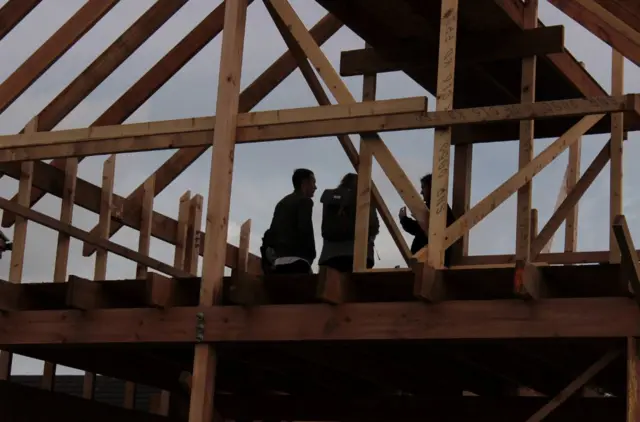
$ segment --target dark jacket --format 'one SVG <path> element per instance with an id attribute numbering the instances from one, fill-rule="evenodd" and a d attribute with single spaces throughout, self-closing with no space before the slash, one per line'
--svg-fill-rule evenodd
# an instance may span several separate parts
<path id="1" fill-rule="evenodd" d="M 356 192 L 345 188 L 337 188 L 324 191 L 320 201 L 323 203 L 323 219 L 322 223 L 323 231 L 323 248 L 319 260 L 319 264 L 321 265 L 331 258 L 346 256 L 353 256 L 354 251 L 356 216 L 357 210 Z M 333 241 L 325 239 L 325 228 L 329 222 L 330 214 L 328 210 L 327 200 L 334 192 L 338 192 L 346 196 L 351 196 L 344 211 L 348 215 L 351 220 L 346 232 L 348 238 L 343 241 Z M 379 233 L 380 226 L 378 217 L 374 206 L 371 203 L 369 222 L 369 235 L 367 256 L 368 260 L 373 261 L 374 255 L 374 242 L 375 238 Z"/>
<path id="2" fill-rule="evenodd" d="M 313 206 L 313 202 L 311 198 L 305 197 L 297 192 L 293 192 L 279 201 L 275 208 L 271 224 L 269 229 L 265 235 L 265 244 L 273 248 L 277 257 L 299 257 L 305 259 L 311 264 L 316 259 L 316 251 L 313 225 L 312 220 Z"/>
<path id="3" fill-rule="evenodd" d="M 424 232 L 416 220 L 407 216 L 399 220 L 404 231 L 414 236 L 411 246 L 411 253 L 414 254 L 428 244 L 428 236 Z M 454 214 L 450 206 L 447 204 L 447 227 L 455 222 Z M 448 247 L 445 253 L 445 266 L 449 266 L 450 261 L 451 247 Z M 425 201 L 428 208 L 430 201 Z"/>

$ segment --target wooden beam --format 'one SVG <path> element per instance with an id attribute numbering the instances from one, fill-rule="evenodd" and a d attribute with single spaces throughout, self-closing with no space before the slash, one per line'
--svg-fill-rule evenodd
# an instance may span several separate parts
<path id="1" fill-rule="evenodd" d="M 459 66 L 467 66 L 501 60 L 564 52 L 564 26 L 551 26 L 506 33 L 502 32 L 490 33 L 485 32 L 465 34 L 460 40 L 456 61 Z M 408 46 L 399 51 L 394 51 L 394 57 L 386 57 L 381 55 L 374 50 L 350 50 L 341 52 L 340 65 L 340 75 L 345 76 L 363 75 L 367 73 L 383 73 L 423 67 L 435 67 L 434 63 L 422 55 L 418 46 Z"/>
<path id="2" fill-rule="evenodd" d="M 164 310 L 148 308 L 107 309 L 89 311 L 73 310 L 47 311 L 16 311 L 0 315 L 0 346 L 17 345 L 73 344 L 178 343 L 193 344 L 201 341 L 196 336 L 196 316 L 199 312 L 204 320 L 201 333 L 203 343 L 216 342 L 337 341 L 461 339 L 590 338 L 603 338 L 640 336 L 640 327 L 637 323 L 640 313 L 638 306 L 627 298 L 604 298 L 543 299 L 533 302 L 506 300 L 484 300 L 446 301 L 429 305 L 418 302 L 369 303 L 350 303 L 338 306 L 322 304 L 256 306 L 249 309 L 239 306 L 225 306 L 177 307 Z"/>
<path id="3" fill-rule="evenodd" d="M 0 113 L 4 112 L 9 106 L 61 57 L 101 19 L 105 15 L 117 4 L 119 0 L 89 0 L 53 34 L 24 62 L 6 79 L 0 85 Z"/>
<path id="4" fill-rule="evenodd" d="M 602 41 L 621 53 L 635 64 L 640 66 L 640 32 L 636 29 L 624 22 L 620 17 L 615 15 L 610 11 L 597 2 L 592 0 L 548 0 L 551 4 L 581 25 Z"/>
<path id="5" fill-rule="evenodd" d="M 611 149 L 610 156 L 611 163 L 610 168 L 610 209 L 609 216 L 610 222 L 612 224 L 617 215 L 623 214 L 623 155 L 624 131 L 624 113 L 611 113 L 611 139 L 609 145 Z M 612 94 L 622 94 L 624 91 L 624 58 L 618 51 L 612 50 Z M 617 245 L 615 235 L 610 231 L 609 241 L 610 249 L 610 262 L 615 263 L 620 263 L 620 252 Z"/>
<path id="6" fill-rule="evenodd" d="M 42 0 L 8 0 L 0 10 L 0 41 L 32 11 Z"/>
<path id="7" fill-rule="evenodd" d="M 565 189 L 566 193 L 563 201 L 566 200 L 567 196 L 575 189 L 582 178 L 580 177 L 581 169 L 581 151 L 582 139 L 580 139 L 569 148 L 569 152 L 566 183 Z M 577 250 L 578 234 L 578 219 L 579 203 L 575 203 L 566 218 L 565 227 L 565 231 L 564 252 L 572 252 Z M 556 205 L 556 212 L 558 208 L 562 205 Z"/>
<path id="8" fill-rule="evenodd" d="M 627 415 L 626 422 L 640 422 L 640 387 L 639 383 L 640 379 L 640 347 L 637 337 L 627 337 L 626 358 L 627 363 L 626 368 L 626 382 L 627 389 L 626 399 Z"/>
<path id="9" fill-rule="evenodd" d="M 517 104 L 511 105 L 461 109 L 454 113 L 444 112 L 417 112 L 391 116 L 387 115 L 346 118 L 325 121 L 264 125 L 239 126 L 237 143 L 248 143 L 333 136 L 355 133 L 380 132 L 422 129 L 464 125 L 475 123 L 490 123 L 508 120 L 517 121 L 525 119 L 548 119 L 557 117 L 595 115 L 603 113 L 635 112 L 638 97 L 635 93 L 621 97 L 605 97 L 539 102 L 526 106 Z M 87 129 L 80 129 L 82 136 L 75 130 L 42 133 L 37 136 L 17 135 L 0 136 L 0 162 L 22 161 L 55 157 L 69 157 L 167 149 L 201 147 L 212 134 L 214 123 L 212 118 L 199 118 L 211 122 L 204 125 L 200 119 L 187 119 L 199 126 L 193 129 L 169 129 L 165 122 L 147 123 L 149 129 L 132 129 L 126 125 L 110 127 L 112 137 L 103 131 L 96 141 Z M 56 145 L 46 146 L 52 139 Z M 166 126 L 159 130 L 157 124 Z M 29 145 L 30 141 L 40 145 Z"/>
<path id="10" fill-rule="evenodd" d="M 527 268 L 531 255 L 531 241 L 532 179 L 523 184 L 517 191 L 516 240 L 516 260 L 521 261 Z M 521 103 L 526 104 L 534 103 L 536 98 L 536 78 L 537 56 L 524 57 L 522 61 L 521 90 Z M 527 166 L 534 157 L 534 120 L 521 120 L 520 127 L 519 158 L 518 162 L 519 170 Z M 538 17 L 538 0 L 527 0 L 524 5 L 524 21 L 525 29 L 532 29 L 537 27 Z"/>
<path id="11" fill-rule="evenodd" d="M 226 4 L 219 74 L 216 108 L 218 115 L 218 124 L 212 140 L 213 145 L 209 186 L 206 225 L 205 254 L 200 294 L 200 305 L 205 306 L 219 305 L 222 300 L 222 290 L 224 277 L 226 244 L 230 206 L 233 168 L 239 106 L 240 87 L 246 26 L 247 0 L 238 0 Z M 190 397 L 189 422 L 211 422 L 214 417 L 214 408 L 213 395 L 215 391 L 217 356 L 212 344 L 197 344 L 195 348 L 192 383 Z"/>
<path id="12" fill-rule="evenodd" d="M 532 262 L 537 263 L 543 263 L 551 265 L 588 264 L 596 263 L 601 264 L 609 262 L 609 250 L 604 251 L 590 251 L 568 252 L 561 252 L 541 254 Z M 495 254 L 493 255 L 475 255 L 463 257 L 462 261 L 453 267 L 475 266 L 511 266 L 515 265 L 515 255 L 511 254 Z"/>
<path id="13" fill-rule="evenodd" d="M 295 59 L 290 52 L 286 52 L 280 57 L 243 91 L 240 98 L 240 111 L 248 112 L 264 99 L 270 93 L 298 67 Z M 208 150 L 212 136 L 211 133 L 205 137 L 207 141 L 198 148 L 184 149 L 175 153 L 162 165 L 154 172 L 156 179 L 156 192 L 160 192 L 174 180 L 192 163 Z M 342 27 L 342 23 L 328 13 L 310 30 L 314 38 L 321 46 Z M 125 212 L 135 214 L 139 208 L 141 199 L 139 195 L 142 188 L 138 186 L 126 200 Z M 83 255 L 89 256 L 96 250 L 86 244 L 83 248 Z M 117 223 L 113 223 L 111 235 L 115 234 L 122 226 Z M 221 23 L 224 9 L 219 14 Z M 210 26 L 205 26 L 203 30 L 208 31 Z M 216 30 L 222 30 L 222 24 Z M 90 232 L 95 232 L 95 226 Z M 218 9 L 226 4 L 225 2 Z"/>
<path id="14" fill-rule="evenodd" d="M 558 407 L 566 401 L 572 395 L 581 388 L 603 369 L 620 355 L 620 350 L 614 350 L 607 353 L 591 365 L 579 376 L 566 387 L 551 400 L 537 411 L 537 412 L 527 419 L 527 422 L 540 422 Z"/>

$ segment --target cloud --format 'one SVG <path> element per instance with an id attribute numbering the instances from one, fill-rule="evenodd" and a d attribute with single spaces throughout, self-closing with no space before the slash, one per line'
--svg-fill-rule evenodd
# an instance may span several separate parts
<path id="1" fill-rule="evenodd" d="M 251 251 L 257 253 L 262 235 L 269 225 L 274 204 L 291 190 L 290 177 L 294 168 L 307 167 L 315 170 L 320 190 L 335 186 L 344 173 L 353 170 L 335 137 L 238 146 L 236 152 L 228 240 L 237 245 L 240 224 L 252 218 Z M 135 2 L 120 2 L 114 9 L 0 116 L 0 133 L 16 133 L 146 10 L 153 4 L 153 0 L 140 0 Z M 191 0 L 163 27 L 71 113 L 58 128 L 86 127 L 97 117 L 221 1 Z M 207 46 L 127 121 L 134 122 L 210 115 L 215 113 L 220 45 L 220 36 Z M 44 2 L 0 44 L 0 81 L 8 76 L 59 27 L 85 3 L 81 0 L 65 0 L 63 8 L 56 2 Z M 241 85 L 245 87 L 285 51 L 285 45 L 261 2 L 254 2 L 249 11 Z M 567 46 L 607 90 L 611 85 L 610 48 L 549 4 L 542 2 L 540 6 L 541 19 L 547 24 L 565 24 Z M 517 171 L 518 142 L 474 145 L 472 202 L 477 203 Z M 609 176 L 606 168 L 580 203 L 579 248 L 583 250 L 604 250 L 608 246 L 608 194 Z M 471 254 L 513 253 L 515 245 L 515 195 L 474 228 L 470 238 Z M 382 137 L 411 180 L 415 182 L 431 168 L 432 130 L 385 133 Z M 57 233 L 29 223 L 24 282 L 50 281 L 53 273 Z M 186 190 L 208 196 L 211 155 L 208 151 L 155 199 L 155 210 L 176 218 L 179 198 Z M 126 197 L 175 151 L 118 155 L 115 192 Z M 567 160 L 566 152 L 535 178 L 533 196 L 542 227 L 552 212 Z M 255 108 L 259 110 L 312 106 L 317 104 L 297 70 Z M 379 76 L 377 97 L 381 99 L 428 95 L 431 109 L 435 108 L 435 99 L 402 73 L 392 73 Z M 640 176 L 638 166 L 625 165 L 625 209 L 632 233 L 640 231 L 639 217 L 636 208 L 640 198 L 631 184 Z M 364 42 L 344 27 L 322 48 L 336 68 L 341 50 L 361 48 Z M 384 227 L 375 244 L 380 258 L 377 267 L 392 267 L 402 263 L 401 256 Z M 403 202 L 379 167 L 375 164 L 373 177 L 394 218 Z M 94 258 L 81 257 L 81 243 L 72 239 L 68 273 L 93 277 Z M 310 0 L 291 0 L 292 4 L 307 26 L 311 26 L 327 12 Z M 127 278 L 134 274 L 135 264 L 110 253 L 108 278 Z M 99 185 L 104 156 L 85 159 L 80 166 L 80 177 Z M 591 136 L 584 139 L 582 162 L 583 171 L 604 144 L 606 136 Z M 98 222 L 96 215 L 75 206 L 73 224 L 88 231 Z M 55 217 L 59 216 L 60 200 L 48 195 L 35 206 L 36 210 Z M 154 238 L 151 256 L 172 263 L 174 248 Z M 640 73 L 637 67 L 627 65 L 625 79 L 627 93 L 640 89 Z M 133 249 L 137 248 L 137 232 L 123 228 L 112 240 Z M 637 133 L 631 133 L 625 148 L 625 164 L 638 154 Z M 0 188 L 3 197 L 12 197 L 18 188 L 15 181 L 2 177 Z M 13 372 L 41 371 L 33 362 L 17 359 Z M 346 84 L 356 98 L 361 97 L 361 77 L 345 78 Z M 9 259 L 8 254 L 0 262 L 0 277 L 7 278 Z M 563 228 L 556 235 L 553 251 L 562 250 Z M 313 212 L 316 231 L 320 228 L 320 207 L 317 203 Z M 553 140 L 537 140 L 537 154 Z M 359 138 L 353 135 L 352 139 L 357 148 Z M 317 232 L 318 251 L 322 240 Z"/>

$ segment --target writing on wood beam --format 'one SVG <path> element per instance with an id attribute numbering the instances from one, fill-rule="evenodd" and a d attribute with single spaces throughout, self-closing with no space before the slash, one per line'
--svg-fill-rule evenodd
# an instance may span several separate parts
<path id="1" fill-rule="evenodd" d="M 466 34 L 459 39 L 458 56 L 455 63 L 460 66 L 466 66 L 495 61 L 564 52 L 564 26 L 551 26 L 542 28 L 528 29 L 524 31 L 488 33 L 484 32 Z M 423 55 L 419 45 L 410 45 L 386 54 L 381 54 L 373 50 L 366 49 L 342 51 L 340 61 L 340 75 L 345 76 L 363 75 L 370 73 L 381 73 L 437 66 L 433 61 Z"/>
<path id="2" fill-rule="evenodd" d="M 639 257 L 636 250 L 624 215 L 619 215 L 614 218 L 612 225 L 612 229 L 620 251 L 621 258 L 620 262 L 624 277 L 624 281 L 628 280 L 629 288 L 630 292 L 633 293 L 639 306 L 640 306 L 640 266 Z"/>
<path id="3" fill-rule="evenodd" d="M 614 14 L 598 2 L 593 0 L 549 0 L 549 2 L 561 11 L 581 25 L 601 40 L 622 54 L 637 65 L 640 66 L 640 26 L 640 22 L 638 22 L 638 27 L 634 28 L 621 19 L 621 17 Z"/>
<path id="4" fill-rule="evenodd" d="M 276 60 L 241 93 L 239 110 L 245 112 L 249 111 L 257 105 L 298 67 L 296 61 L 291 53 L 287 51 Z M 155 190 L 157 194 L 165 188 L 203 154 L 208 150 L 212 137 L 210 133 L 207 137 L 208 142 L 199 148 L 182 149 L 174 154 L 154 172 L 156 180 Z M 324 43 L 344 25 L 329 13 L 320 19 L 311 30 L 314 40 L 320 44 Z M 124 211 L 128 215 L 130 213 L 135 216 L 139 213 L 141 202 L 142 183 L 126 199 Z M 210 22 L 204 22 L 192 32 L 199 30 L 200 37 L 209 35 L 210 27 L 216 26 Z M 224 5 L 227 3 L 223 3 L 215 10 L 219 11 L 216 30 L 220 31 L 223 25 Z M 174 74 L 179 69 L 173 68 L 174 63 L 173 59 L 164 64 L 158 63 L 158 72 L 167 67 L 175 69 Z M 190 47 L 192 42 L 197 47 L 202 48 L 198 38 L 194 40 L 187 40 L 188 36 L 182 41 L 188 41 L 183 47 Z M 89 256 L 96 250 L 86 243 L 83 248 L 83 255 Z M 110 235 L 114 234 L 123 226 L 115 222 L 111 226 Z M 186 61 L 196 53 L 198 48 L 191 56 L 187 56 Z M 149 77 L 149 81 L 154 81 L 154 78 Z M 95 226 L 90 233 L 95 233 Z M 212 34 L 209 39 L 213 38 Z"/>
<path id="5" fill-rule="evenodd" d="M 250 143 L 303 138 L 314 138 L 359 133 L 412 130 L 504 121 L 517 121 L 525 119 L 548 119 L 556 117 L 571 117 L 616 112 L 635 114 L 640 108 L 640 94 L 629 94 L 616 97 L 599 97 L 520 104 L 460 109 L 450 111 L 385 113 L 375 116 L 347 117 L 316 121 L 298 121 L 257 125 L 244 121 L 244 115 L 240 113 L 236 143 Z M 40 132 L 36 135 L 0 135 L 0 162 L 20 161 L 58 157 L 84 156 L 178 148 L 201 147 L 208 144 L 215 125 L 215 118 L 204 117 L 194 119 L 176 120 L 174 127 L 166 121 L 104 127 L 93 133 L 86 129 L 75 129 L 52 132 Z M 381 147 L 376 147 L 378 161 L 388 158 L 389 154 L 381 152 L 385 148 L 383 142 Z"/>

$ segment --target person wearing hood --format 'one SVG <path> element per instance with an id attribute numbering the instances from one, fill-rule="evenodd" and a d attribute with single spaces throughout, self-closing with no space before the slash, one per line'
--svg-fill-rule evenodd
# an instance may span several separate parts
<path id="1" fill-rule="evenodd" d="M 320 200 L 323 206 L 322 224 L 321 229 L 323 241 L 323 246 L 318 263 L 322 266 L 330 267 L 344 273 L 353 272 L 357 203 L 357 174 L 351 173 L 344 176 L 337 188 L 324 190 Z M 371 204 L 369 223 L 369 232 L 367 256 L 367 268 L 372 268 L 374 264 L 374 241 L 379 232 L 379 221 L 375 208 Z"/>

